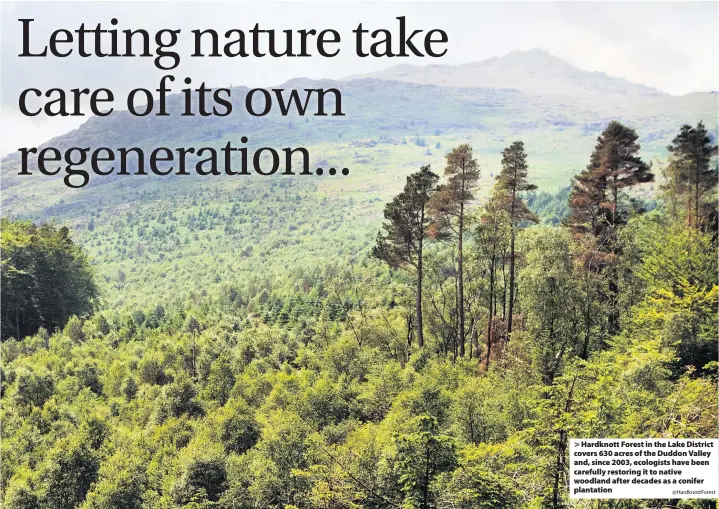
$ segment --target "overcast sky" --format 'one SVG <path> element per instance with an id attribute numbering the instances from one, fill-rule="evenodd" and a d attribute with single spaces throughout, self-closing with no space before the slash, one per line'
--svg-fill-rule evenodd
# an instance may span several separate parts
<path id="1" fill-rule="evenodd" d="M 23 88 L 110 88 L 121 101 L 129 89 L 142 86 L 153 89 L 164 72 L 156 70 L 151 58 L 18 58 L 22 45 L 20 18 L 32 18 L 30 44 L 33 51 L 43 49 L 51 32 L 60 28 L 75 30 L 83 21 L 88 29 L 99 24 L 111 29 L 110 18 L 118 18 L 117 29 L 182 29 L 177 49 L 182 53 L 180 67 L 168 73 L 175 75 L 177 90 L 184 76 L 213 85 L 274 86 L 294 77 L 335 78 L 382 69 L 402 63 L 425 64 L 460 64 L 503 55 L 514 49 L 542 48 L 585 70 L 601 71 L 674 94 L 719 89 L 719 2 L 616 2 L 553 3 L 545 2 L 478 2 L 366 3 L 336 2 L 328 3 L 295 2 L 291 3 L 193 3 L 163 2 L 89 3 L 37 2 L 3 3 L 1 8 L 0 89 L 1 106 L 0 133 L 0 155 L 24 146 L 38 144 L 79 125 L 83 118 L 26 118 L 19 114 L 16 101 Z M 344 37 L 336 58 L 189 58 L 186 43 L 192 29 L 214 28 L 221 34 L 231 28 L 249 30 L 257 23 L 268 29 L 334 28 Z M 354 54 L 351 30 L 361 22 L 369 29 L 387 28 L 396 33 L 396 16 L 406 16 L 410 29 L 441 28 L 449 34 L 448 53 L 440 59 L 420 58 L 393 59 L 359 58 Z"/>

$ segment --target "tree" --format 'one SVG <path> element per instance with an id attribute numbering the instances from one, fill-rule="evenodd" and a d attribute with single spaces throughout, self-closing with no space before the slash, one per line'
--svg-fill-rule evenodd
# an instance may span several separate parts
<path id="1" fill-rule="evenodd" d="M 7 509 L 41 509 L 40 503 L 38 495 L 29 484 L 27 479 L 16 476 L 10 480 L 5 489 L 5 494 L 3 507 Z"/>
<path id="2" fill-rule="evenodd" d="M 430 166 L 422 166 L 420 171 L 409 176 L 403 191 L 387 204 L 384 211 L 384 216 L 387 221 L 383 224 L 384 234 L 378 233 L 376 244 L 372 251 L 373 256 L 385 261 L 392 267 L 401 267 L 416 272 L 416 321 L 418 344 L 420 348 L 424 346 L 422 311 L 423 252 L 425 239 L 429 236 L 430 219 L 427 213 L 427 207 L 432 196 L 439 177 L 430 170 Z"/>
<path id="3" fill-rule="evenodd" d="M 397 461 L 395 467 L 396 473 L 399 478 L 399 486 L 405 497 L 405 503 L 402 507 L 416 507 L 420 509 L 427 509 L 435 506 L 434 495 L 431 491 L 433 480 L 443 472 L 451 471 L 456 466 L 456 455 L 452 439 L 440 432 L 437 419 L 426 414 L 416 417 L 411 424 L 415 431 L 397 436 Z"/>
<path id="4" fill-rule="evenodd" d="M 73 435 L 59 441 L 49 454 L 40 476 L 40 480 L 44 488 L 47 507 L 62 509 L 72 509 L 79 506 L 83 501 L 89 489 L 97 479 L 100 461 L 97 453 L 89 447 L 87 437 L 80 435 Z"/>
<path id="5" fill-rule="evenodd" d="M 230 397 L 230 392 L 235 382 L 235 378 L 228 355 L 223 353 L 212 363 L 205 390 L 208 398 L 212 400 L 216 400 L 220 405 L 224 405 Z"/>
<path id="6" fill-rule="evenodd" d="M 607 178 L 607 187 L 611 197 L 611 225 L 616 236 L 616 229 L 620 221 L 618 206 L 618 194 L 620 190 L 637 184 L 653 181 L 654 175 L 649 171 L 650 167 L 637 155 L 640 148 L 636 131 L 623 125 L 616 121 L 612 121 L 600 136 L 593 158 L 598 158 L 597 172 Z"/>
<path id="7" fill-rule="evenodd" d="M 122 392 L 128 402 L 134 399 L 138 391 L 137 383 L 133 377 L 129 377 L 125 382 L 122 387 Z"/>
<path id="8" fill-rule="evenodd" d="M 252 448 L 259 440 L 261 431 L 251 409 L 242 400 L 232 400 L 219 411 L 218 423 L 219 437 L 227 453 L 233 453 L 241 454 Z"/>
<path id="9" fill-rule="evenodd" d="M 627 222 L 627 212 L 619 209 L 619 190 L 641 183 L 651 182 L 655 176 L 650 172 L 650 166 L 643 162 L 637 154 L 640 148 L 636 131 L 616 121 L 612 121 L 598 139 L 587 168 L 573 180 L 569 203 L 570 213 L 567 223 L 575 233 L 590 233 L 601 240 L 599 244 L 609 249 L 616 249 L 616 229 Z"/>
<path id="10" fill-rule="evenodd" d="M 164 387 L 163 392 L 163 396 L 159 402 L 159 412 L 162 417 L 169 416 L 178 417 L 184 414 L 192 416 L 202 415 L 203 409 L 196 399 L 197 391 L 192 381 L 182 373 L 176 381 Z"/>
<path id="11" fill-rule="evenodd" d="M 498 206 L 507 213 L 510 227 L 509 280 L 509 298 L 507 318 L 507 333 L 512 333 L 513 316 L 515 300 L 515 268 L 516 263 L 515 242 L 516 232 L 521 222 L 525 221 L 538 222 L 538 218 L 530 211 L 521 196 L 523 192 L 536 190 L 536 186 L 527 182 L 528 170 L 523 142 L 517 141 L 503 151 L 502 170 L 496 179 L 495 194 Z"/>
<path id="12" fill-rule="evenodd" d="M 70 339 L 77 343 L 84 341 L 85 337 L 83 330 L 83 323 L 78 317 L 73 315 L 67 323 L 64 332 Z"/>
<path id="13" fill-rule="evenodd" d="M 69 231 L 66 227 L 58 228 L 49 224 L 38 226 L 28 221 L 13 221 L 2 218 L 0 225 L 2 232 L 0 247 L 2 254 L 2 290 L 3 302 L 1 314 L 1 332 L 3 339 L 12 336 L 17 338 L 35 334 L 41 326 L 51 331 L 63 326 L 72 315 L 86 316 L 94 309 L 98 292 L 93 279 L 93 275 L 85 255 L 69 238 Z"/>
<path id="14" fill-rule="evenodd" d="M 167 378 L 160 360 L 154 356 L 147 356 L 140 360 L 138 366 L 140 380 L 144 383 L 156 385 L 166 384 Z"/>
<path id="15" fill-rule="evenodd" d="M 639 266 L 634 269 L 648 296 L 638 303 L 629 311 L 628 324 L 633 338 L 662 338 L 665 344 L 673 346 L 676 356 L 671 365 L 676 373 L 682 373 L 687 366 L 692 366 L 694 371 L 701 373 L 707 364 L 717 359 L 717 338 L 719 334 L 716 317 L 718 312 L 717 301 L 719 290 L 716 279 L 717 264 L 716 253 L 716 244 L 708 233 L 687 228 L 680 224 L 674 224 L 667 227 L 658 238 L 650 236 L 642 240 L 647 247 Z"/>
<path id="16" fill-rule="evenodd" d="M 492 343 L 495 337 L 496 324 L 494 318 L 497 313 L 497 272 L 499 265 L 504 263 L 504 255 L 507 248 L 508 226 L 507 214 L 500 206 L 499 202 L 494 195 L 484 207 L 484 211 L 480 216 L 478 225 L 474 233 L 476 244 L 477 254 L 484 265 L 489 277 L 489 288 L 487 293 L 488 307 L 488 312 L 485 360 L 485 367 L 488 368 L 492 349 Z"/>
<path id="17" fill-rule="evenodd" d="M 628 221 L 629 210 L 620 210 L 619 192 L 623 189 L 642 183 L 651 182 L 654 178 L 649 166 L 638 155 L 640 147 L 636 131 L 613 120 L 599 137 L 588 166 L 573 182 L 569 201 L 570 215 L 566 223 L 577 235 L 591 234 L 595 241 L 593 247 L 585 253 L 588 269 L 595 267 L 597 271 L 609 266 L 609 289 L 611 296 L 608 317 L 608 331 L 612 336 L 619 331 L 618 286 L 617 262 L 621 250 L 619 244 L 618 229 Z"/>
<path id="18" fill-rule="evenodd" d="M 148 461 L 136 450 L 121 449 L 105 460 L 100 466 L 98 479 L 88 494 L 82 509 L 120 509 L 141 507 L 143 493 L 146 488 L 147 477 L 143 467 L 143 462 Z"/>
<path id="19" fill-rule="evenodd" d="M 668 170 L 669 182 L 667 187 L 672 187 L 679 196 L 685 198 L 687 211 L 687 224 L 691 227 L 699 227 L 700 219 L 700 205 L 705 195 L 717 185 L 718 172 L 717 167 L 711 167 L 711 158 L 717 154 L 717 146 L 712 144 L 711 140 L 703 123 L 699 122 L 695 128 L 685 123 L 679 133 L 666 149 L 673 155 Z"/>
<path id="20" fill-rule="evenodd" d="M 226 458 L 223 450 L 218 444 L 200 436 L 188 445 L 178 457 L 177 464 L 176 480 L 172 490 L 173 499 L 178 505 L 183 506 L 194 501 L 205 501 L 216 502 L 220 497 L 226 488 L 227 473 L 226 468 Z"/>
<path id="21" fill-rule="evenodd" d="M 449 503 L 447 507 L 462 509 L 502 509 L 510 507 L 521 507 L 521 495 L 516 489 L 512 478 L 507 476 L 499 475 L 485 468 L 476 466 L 463 466 L 455 471 L 445 489 L 445 497 Z"/>
<path id="22" fill-rule="evenodd" d="M 451 150 L 446 157 L 447 162 L 444 173 L 448 178 L 448 182 L 438 187 L 432 203 L 432 207 L 435 217 L 434 236 L 442 238 L 453 236 L 457 239 L 458 298 L 459 328 L 458 334 L 460 357 L 465 355 L 465 322 L 463 252 L 463 243 L 466 226 L 465 222 L 467 205 L 474 199 L 473 190 L 476 186 L 480 176 L 479 165 L 474 157 L 471 145 L 463 144 Z"/>
<path id="23" fill-rule="evenodd" d="M 542 226 L 525 231 L 520 237 L 520 244 L 527 253 L 527 260 L 520 277 L 523 290 L 523 308 L 526 312 L 525 324 L 532 337 L 532 351 L 534 363 L 538 368 L 544 384 L 551 385 L 556 377 L 560 373 L 567 358 L 581 351 L 579 328 L 581 316 L 579 307 L 580 301 L 578 293 L 579 282 L 575 279 L 570 254 L 571 238 L 567 231 L 552 227 Z"/>

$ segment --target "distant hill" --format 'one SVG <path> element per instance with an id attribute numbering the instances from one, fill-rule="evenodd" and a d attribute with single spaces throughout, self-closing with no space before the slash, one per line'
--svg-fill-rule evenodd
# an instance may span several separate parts
<path id="1" fill-rule="evenodd" d="M 476 87 L 502 89 L 514 89 L 531 95 L 561 95 L 575 97 L 583 97 L 589 95 L 662 96 L 667 95 L 655 88 L 633 83 L 623 78 L 611 77 L 604 73 L 584 71 L 543 50 L 535 49 L 527 51 L 513 51 L 504 56 L 456 66 L 444 65 L 415 66 L 411 65 L 399 65 L 386 70 L 364 75 L 351 76 L 347 79 L 370 78 L 426 84 L 448 87 Z"/>
<path id="2" fill-rule="evenodd" d="M 136 117 L 120 110 L 107 117 L 93 117 L 80 127 L 45 144 L 60 148 L 141 146 L 148 152 L 156 146 L 223 146 L 229 139 L 237 146 L 242 135 L 249 138 L 248 148 L 313 146 L 312 155 L 334 164 L 343 162 L 327 158 L 328 147 L 339 152 L 347 165 L 352 165 L 358 152 L 351 144 L 371 140 L 387 144 L 391 156 L 376 149 L 359 158 L 366 163 L 344 181 L 355 185 L 359 173 L 378 172 L 383 176 L 400 168 L 413 168 L 432 158 L 425 152 L 432 151 L 438 165 L 449 142 L 474 141 L 477 153 L 486 155 L 484 164 L 496 162 L 503 147 L 515 139 L 524 139 L 535 167 L 530 177 L 538 184 L 554 189 L 567 184 L 575 170 L 584 166 L 597 136 L 610 120 L 619 119 L 638 130 L 646 158 L 660 156 L 682 123 L 704 121 L 711 129 L 716 130 L 717 93 L 697 93 L 679 96 L 648 92 L 654 89 L 611 78 L 606 80 L 630 84 L 631 95 L 623 96 L 601 90 L 617 90 L 609 85 L 594 88 L 595 97 L 550 94 L 545 96 L 509 88 L 441 86 L 373 78 L 360 78 L 344 81 L 294 79 L 279 88 L 340 88 L 345 117 L 282 116 L 275 112 L 265 117 L 251 117 L 242 111 L 247 87 L 232 88 L 235 113 L 225 117 L 184 117 L 179 115 Z M 66 188 L 62 182 L 62 173 L 54 177 L 18 176 L 20 156 L 15 152 L 2 159 L 3 184 L 2 204 L 6 214 L 55 215 L 54 206 L 60 201 L 88 199 L 88 188 L 80 192 Z M 167 178 L 155 177 L 140 178 L 111 176 L 91 178 L 90 188 L 114 189 L 117 185 L 135 187 Z M 518 53 L 488 62 L 497 69 L 506 67 L 514 72 L 521 68 L 518 61 L 526 61 L 530 69 L 534 52 Z M 399 161 L 401 144 L 421 139 L 415 145 L 420 157 Z M 541 61 L 548 60 L 558 67 L 572 67 L 544 52 L 536 52 Z M 170 96 L 168 110 L 180 111 L 181 96 Z M 538 73 L 535 78 L 539 83 L 550 83 Z M 511 66 L 496 63 L 507 60 L 514 62 Z M 465 65 L 454 69 L 458 75 Z M 411 68 L 418 72 L 427 68 Z M 557 88 L 546 84 L 542 88 Z"/>

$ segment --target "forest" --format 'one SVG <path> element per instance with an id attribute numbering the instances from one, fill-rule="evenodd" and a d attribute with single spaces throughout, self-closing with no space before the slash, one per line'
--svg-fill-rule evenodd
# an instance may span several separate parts
<path id="1" fill-rule="evenodd" d="M 423 165 L 407 177 L 403 190 L 385 204 L 383 225 L 356 256 L 345 254 L 275 276 L 277 280 L 224 281 L 210 291 L 198 286 L 182 301 L 163 294 L 113 307 L 104 305 L 102 286 L 123 294 L 126 273 L 103 281 L 66 226 L 5 218 L 2 222 L 2 463 L 0 470 L 3 507 L 10 509 L 329 509 L 394 508 L 403 509 L 716 508 L 716 500 L 572 500 L 567 493 L 569 438 L 715 438 L 718 421 L 717 138 L 701 124 L 680 126 L 662 162 L 644 160 L 637 131 L 615 120 L 603 129 L 583 171 L 554 196 L 531 184 L 532 158 L 520 140 L 506 146 L 492 188 L 481 197 L 477 186 L 483 169 L 470 144 L 458 144 L 447 151 L 444 169 Z M 203 208 L 191 218 L 198 230 L 222 213 Z M 231 236 L 241 215 L 227 214 L 224 233 Z M 155 229 L 177 234 L 164 212 Z M 142 265 L 144 253 L 121 246 L 122 253 Z M 250 257 L 252 244 L 235 253 Z M 279 247 L 292 242 L 272 237 Z"/>

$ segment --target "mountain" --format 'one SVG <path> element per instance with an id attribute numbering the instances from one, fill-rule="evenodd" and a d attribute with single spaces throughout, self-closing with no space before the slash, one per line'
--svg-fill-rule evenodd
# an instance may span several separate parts
<path id="1" fill-rule="evenodd" d="M 92 118 L 77 129 L 43 144 L 64 150 L 70 147 L 143 147 L 148 154 L 154 147 L 223 147 L 228 140 L 239 146 L 241 137 L 247 135 L 250 154 L 260 147 L 305 147 L 310 153 L 310 167 L 350 168 L 349 176 L 269 176 L 185 176 L 127 175 L 92 176 L 86 188 L 72 190 L 63 184 L 64 170 L 54 176 L 18 176 L 20 160 L 16 152 L 2 159 L 2 215 L 52 221 L 69 226 L 94 262 L 108 308 L 122 308 L 165 296 L 185 300 L 229 282 L 273 287 L 278 280 L 297 281 L 305 271 L 323 271 L 336 259 L 366 256 L 383 218 L 382 205 L 402 188 L 406 175 L 429 163 L 441 175 L 446 150 L 463 143 L 471 143 L 481 166 L 478 199 L 486 197 L 501 166 L 501 150 L 517 139 L 524 141 L 529 158 L 529 177 L 543 191 L 554 192 L 567 186 L 572 176 L 585 167 L 600 131 L 615 118 L 638 130 L 644 160 L 665 159 L 667 146 L 683 124 L 703 121 L 713 133 L 717 128 L 717 95 L 705 92 L 676 97 L 596 73 L 585 73 L 544 52 L 518 52 L 475 65 L 481 69 L 492 69 L 497 79 L 492 87 L 482 87 L 472 64 L 451 69 L 468 77 L 451 85 L 411 82 L 418 73 L 436 73 L 436 68 L 408 68 L 404 80 L 369 77 L 339 81 L 295 79 L 281 88 L 340 88 L 345 117 L 283 116 L 274 111 L 265 117 L 251 117 L 241 110 L 248 88 L 232 88 L 235 113 L 225 117 L 135 117 L 119 111 L 105 118 Z M 181 96 L 171 96 L 168 109 L 176 112 L 181 105 Z"/>
<path id="2" fill-rule="evenodd" d="M 582 70 L 555 56 L 544 50 L 535 49 L 527 51 L 513 51 L 502 57 L 491 58 L 483 61 L 454 66 L 446 65 L 433 65 L 425 66 L 401 65 L 379 72 L 348 77 L 348 79 L 369 78 L 435 85 L 446 87 L 477 87 L 501 89 L 514 89 L 531 95 L 581 97 L 602 95 L 637 96 L 653 97 L 667 95 L 657 89 L 634 83 L 622 78 L 611 77 L 602 72 L 591 72 Z"/>

